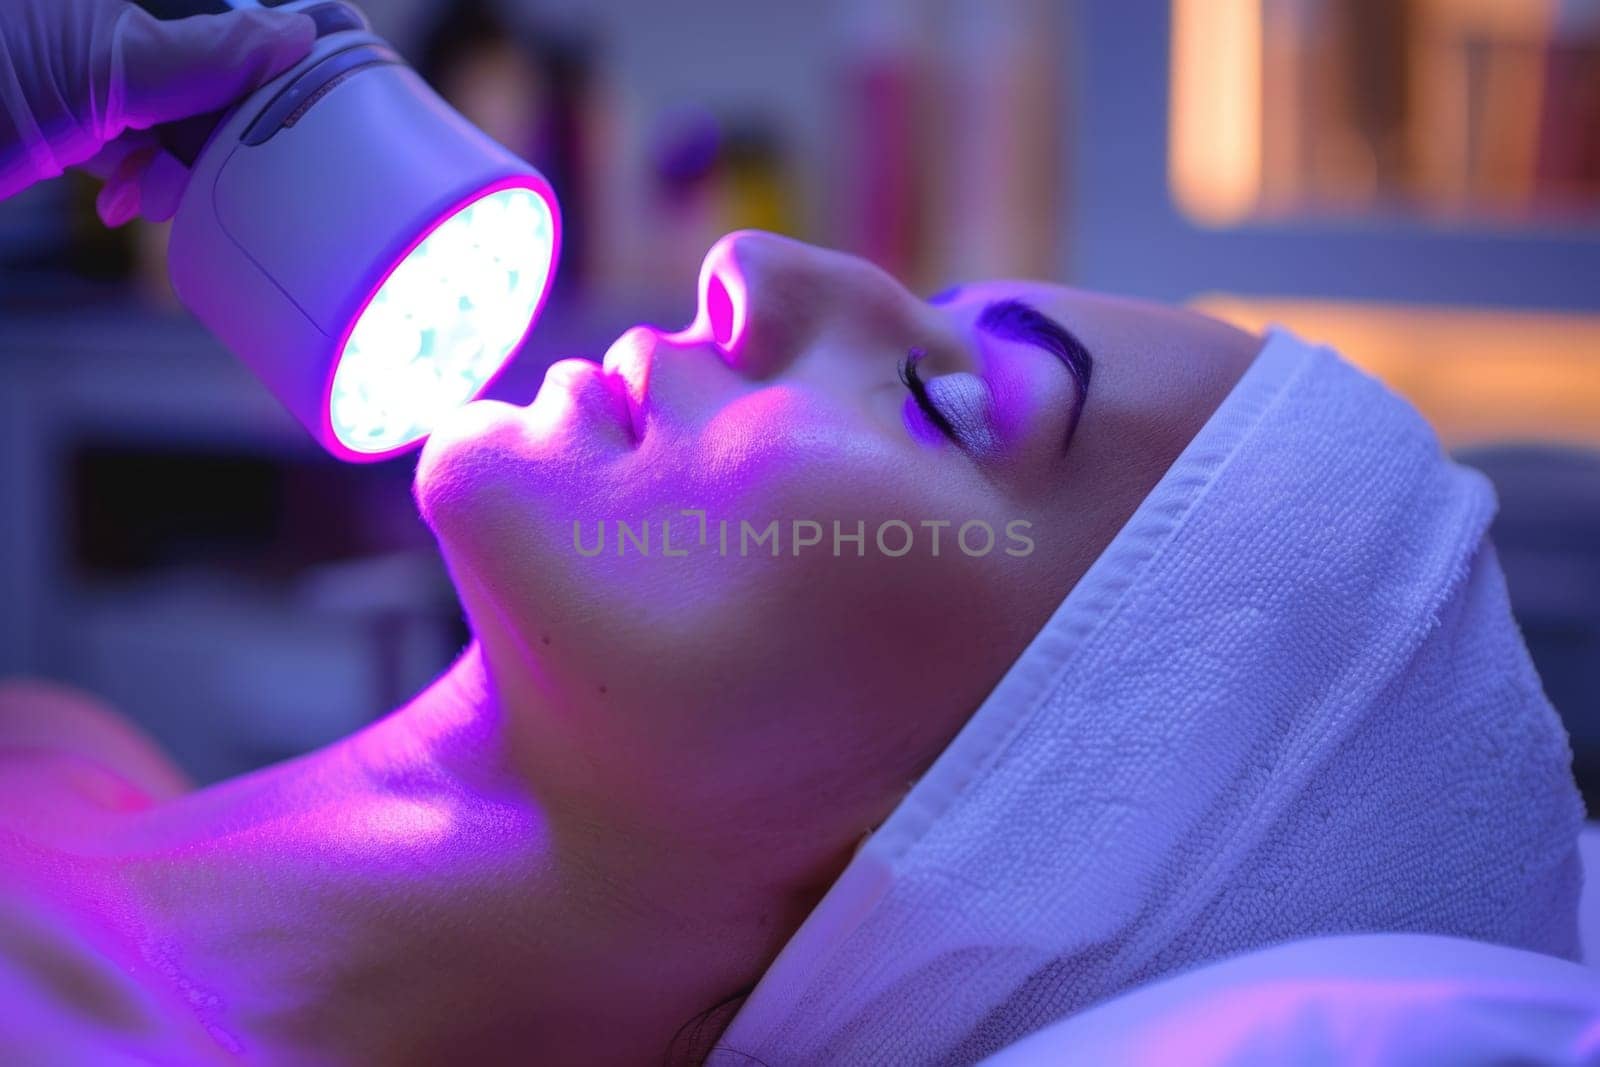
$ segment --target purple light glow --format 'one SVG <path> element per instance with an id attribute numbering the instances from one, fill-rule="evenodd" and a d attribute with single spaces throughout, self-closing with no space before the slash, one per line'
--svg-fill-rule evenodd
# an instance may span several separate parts
<path id="1" fill-rule="evenodd" d="M 1405 1040 L 1426 1048 L 1433 1039 L 1415 1029 L 1449 1016 L 1443 1009 L 1466 993 L 1461 983 L 1440 980 L 1278 979 L 1224 991 L 1226 995 L 1198 996 L 1147 1031 L 1139 1044 L 1141 1064 L 1181 1063 L 1291 1062 L 1306 1050 L 1316 1048 L 1350 1050 L 1372 1046 L 1377 1036 L 1389 1030 L 1392 1041 L 1408 1030 Z M 1519 988 L 1508 981 L 1502 995 L 1515 1000 Z M 1481 986 L 1470 992 L 1480 996 L 1485 992 Z"/>

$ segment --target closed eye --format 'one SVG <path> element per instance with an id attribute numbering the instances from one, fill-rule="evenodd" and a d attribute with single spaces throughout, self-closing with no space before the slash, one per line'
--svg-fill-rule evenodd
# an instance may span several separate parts
<path id="1" fill-rule="evenodd" d="M 926 356 L 926 350 L 919 348 L 912 348 L 905 359 L 899 364 L 898 373 L 901 382 L 909 391 L 918 407 L 940 433 L 953 442 L 960 444 L 960 435 L 950 420 L 930 396 L 926 384 L 919 374 L 918 366 Z"/>
<path id="2" fill-rule="evenodd" d="M 1065 327 L 1022 301 L 1008 299 L 989 303 L 984 307 L 977 321 L 978 328 L 998 339 L 1026 343 L 1041 348 L 1058 358 L 1068 370 L 1074 382 L 1074 403 L 1062 451 L 1070 444 L 1085 405 L 1093 368 L 1093 358 L 1082 342 Z"/>

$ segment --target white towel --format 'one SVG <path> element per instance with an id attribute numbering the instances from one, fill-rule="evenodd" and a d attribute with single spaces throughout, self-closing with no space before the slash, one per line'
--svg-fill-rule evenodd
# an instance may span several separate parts
<path id="1" fill-rule="evenodd" d="M 1447 934 L 1576 958 L 1581 804 L 1571 777 L 1568 743 L 1519 639 L 1486 529 L 1496 505 L 1486 479 L 1445 459 L 1429 426 L 1405 402 L 1331 353 L 1274 330 L 1245 376 L 959 734 L 844 871 L 761 979 L 708 1061 L 713 1064 L 970 1064 L 1051 1022 L 1151 978 L 1269 943 L 1321 934 L 1390 931 Z"/>

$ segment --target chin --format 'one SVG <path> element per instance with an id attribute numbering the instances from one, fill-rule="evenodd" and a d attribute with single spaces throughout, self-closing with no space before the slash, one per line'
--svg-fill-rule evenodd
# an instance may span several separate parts
<path id="1" fill-rule="evenodd" d="M 608 515 L 622 507 L 636 465 L 628 431 L 599 404 L 580 407 L 570 403 L 571 392 L 548 381 L 539 398 L 526 409 L 494 401 L 477 401 L 461 408 L 435 430 L 420 454 L 412 488 L 420 513 L 449 556 L 460 562 L 491 559 L 507 553 L 520 557 L 570 549 L 572 521 Z"/>
<path id="2" fill-rule="evenodd" d="M 461 522 L 479 510 L 478 504 L 494 482 L 501 481 L 507 468 L 530 450 L 520 408 L 496 401 L 480 400 L 460 407 L 438 425 L 420 452 L 412 489 L 423 519 L 441 538 L 446 530 L 459 528 Z"/>

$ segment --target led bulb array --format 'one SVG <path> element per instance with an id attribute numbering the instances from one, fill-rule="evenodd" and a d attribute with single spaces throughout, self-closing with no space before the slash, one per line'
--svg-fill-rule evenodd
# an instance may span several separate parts
<path id="1" fill-rule="evenodd" d="M 359 315 L 340 354 L 329 397 L 331 428 L 341 444 L 354 452 L 371 454 L 391 451 L 429 434 L 442 415 L 473 398 L 508 360 L 527 331 L 543 297 L 552 267 L 554 229 L 550 206 L 531 189 L 504 188 L 472 201 L 441 222 L 394 268 Z"/>

